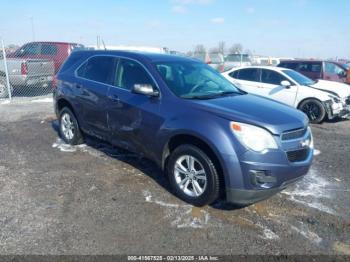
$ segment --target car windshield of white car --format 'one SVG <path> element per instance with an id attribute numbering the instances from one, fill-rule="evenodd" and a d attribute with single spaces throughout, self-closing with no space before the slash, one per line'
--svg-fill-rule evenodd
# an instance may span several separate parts
<path id="1" fill-rule="evenodd" d="M 300 85 L 302 85 L 306 86 L 315 84 L 315 81 L 293 70 L 282 70 L 282 72 L 291 78 Z"/>

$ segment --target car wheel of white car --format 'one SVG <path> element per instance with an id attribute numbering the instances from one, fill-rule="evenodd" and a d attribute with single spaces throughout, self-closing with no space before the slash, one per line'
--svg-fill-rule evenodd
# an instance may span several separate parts
<path id="1" fill-rule="evenodd" d="M 300 104 L 299 109 L 300 110 L 304 112 L 308 117 L 311 123 L 315 123 L 318 124 L 322 122 L 325 118 L 326 114 L 326 111 L 322 103 L 319 101 L 315 99 L 307 99 Z"/>

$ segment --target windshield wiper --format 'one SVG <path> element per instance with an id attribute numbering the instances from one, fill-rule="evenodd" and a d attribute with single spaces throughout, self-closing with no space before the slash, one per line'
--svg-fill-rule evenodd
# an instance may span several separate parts
<path id="1" fill-rule="evenodd" d="M 209 99 L 214 99 L 214 98 L 226 96 L 235 94 L 237 95 L 241 95 L 242 93 L 235 91 L 222 91 L 224 92 L 210 94 L 204 95 L 202 95 L 188 96 L 189 97 L 183 96 L 183 98 L 192 99 L 200 99 L 204 100 Z"/>

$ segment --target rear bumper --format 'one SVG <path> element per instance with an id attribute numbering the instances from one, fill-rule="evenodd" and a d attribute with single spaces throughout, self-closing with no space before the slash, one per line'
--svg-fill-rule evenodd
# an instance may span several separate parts
<path id="1" fill-rule="evenodd" d="M 10 83 L 12 86 L 17 87 L 25 86 L 40 87 L 44 87 L 51 83 L 53 80 L 53 76 L 49 75 L 39 76 L 19 75 L 13 75 L 9 77 Z"/>

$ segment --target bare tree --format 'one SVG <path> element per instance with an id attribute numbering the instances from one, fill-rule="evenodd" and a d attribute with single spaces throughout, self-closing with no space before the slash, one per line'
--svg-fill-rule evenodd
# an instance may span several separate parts
<path id="1" fill-rule="evenodd" d="M 231 48 L 230 47 L 229 52 L 233 54 L 238 53 L 242 53 L 243 49 L 243 48 L 242 44 L 238 43 L 234 44 L 233 44 Z"/>
<path id="2" fill-rule="evenodd" d="M 226 43 L 224 41 L 220 41 L 218 44 L 218 52 L 222 54 L 225 54 L 226 48 Z"/>
<path id="3" fill-rule="evenodd" d="M 253 54 L 251 50 L 249 49 L 245 49 L 244 53 L 249 55 L 250 56 L 254 55 Z"/>
<path id="4" fill-rule="evenodd" d="M 210 48 L 209 51 L 209 53 L 220 53 L 220 52 L 219 48 L 215 47 L 214 48 Z"/>
<path id="5" fill-rule="evenodd" d="M 206 51 L 206 49 L 204 45 L 203 44 L 199 44 L 197 45 L 196 45 L 194 49 L 194 53 L 205 53 Z"/>

